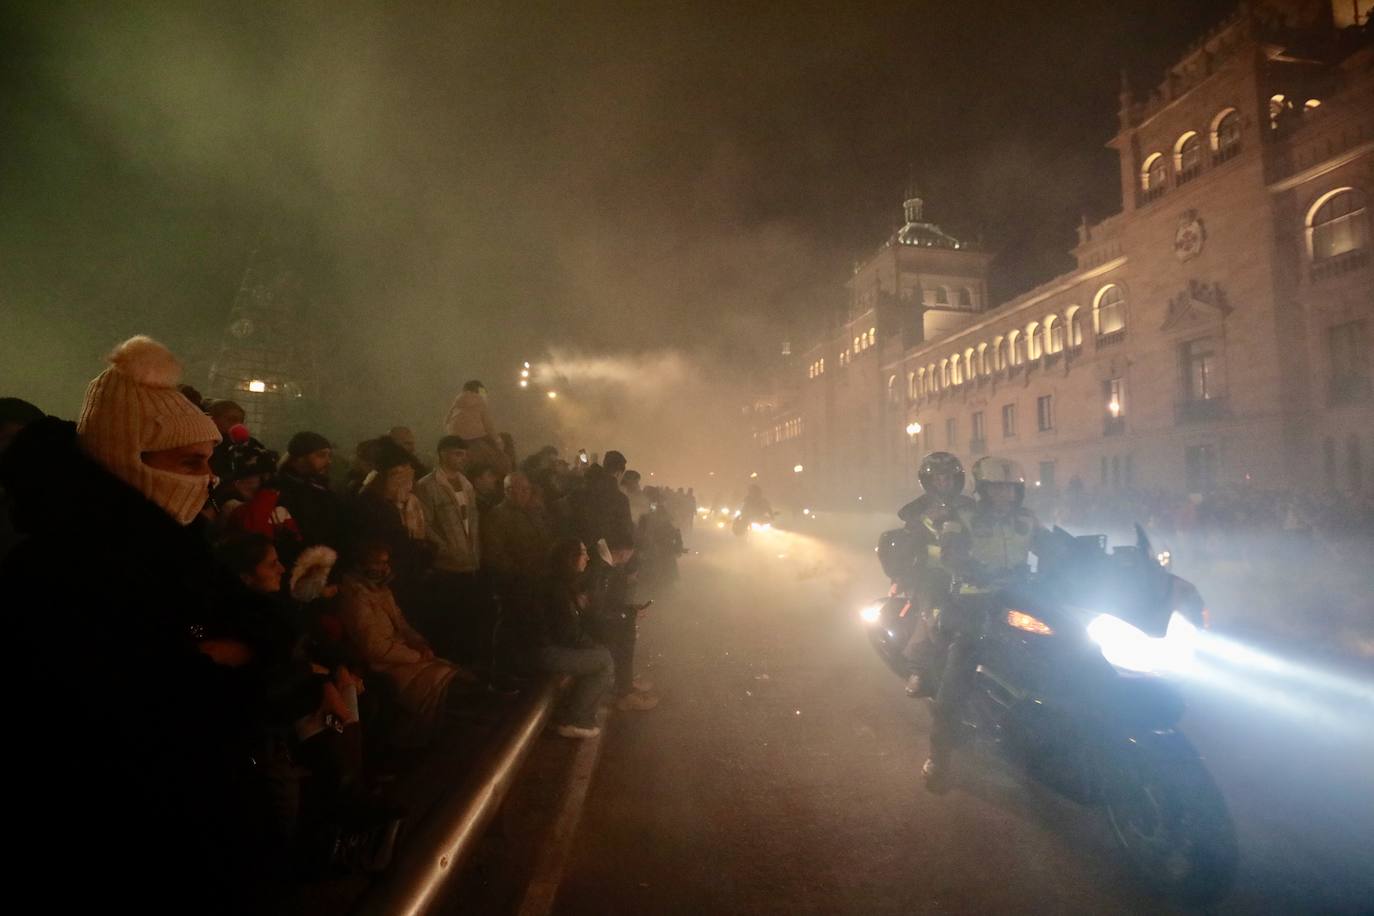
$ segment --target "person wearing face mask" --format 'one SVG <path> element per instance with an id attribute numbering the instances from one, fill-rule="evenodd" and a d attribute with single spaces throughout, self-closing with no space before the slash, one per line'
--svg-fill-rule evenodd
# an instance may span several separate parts
<path id="1" fill-rule="evenodd" d="M 395 742 L 404 746 L 423 746 L 432 740 L 441 722 L 452 682 L 471 683 L 476 679 L 470 672 L 436 655 L 431 645 L 408 621 L 390 587 L 392 578 L 391 551 L 386 542 L 362 540 L 353 547 L 339 591 L 338 610 L 350 643 L 356 648 L 369 670 L 391 681 L 406 719 L 397 728 Z"/>
<path id="2" fill-rule="evenodd" d="M 6 755 L 5 777 L 24 790 L 11 799 L 10 822 L 24 838 L 12 854 L 11 865 L 53 891 L 56 907 L 79 912 L 104 907 L 112 899 L 138 900 L 142 911 L 182 910 L 208 886 L 224 908 L 250 911 L 256 876 L 272 873 L 267 813 L 254 760 L 253 684 L 245 672 L 264 646 L 256 603 L 237 579 L 216 564 L 195 520 L 210 492 L 209 458 L 221 435 L 213 422 L 176 389 L 181 365 L 164 346 L 146 337 L 134 337 L 112 351 L 108 367 L 89 384 L 77 424 L 46 416 L 26 426 L 0 457 L 0 486 L 12 496 L 14 523 L 29 536 L 0 563 L 0 593 L 4 593 L 12 647 L 54 646 L 55 652 L 15 651 L 9 669 L 27 688 L 25 702 L 11 710 L 11 725 L 32 752 Z M 84 824 L 104 824 L 113 837 L 83 863 L 81 882 L 70 881 L 71 832 Z M 157 863 L 159 880 L 148 881 L 148 863 Z"/>
<path id="3" fill-rule="evenodd" d="M 359 492 L 346 504 L 344 516 L 345 553 L 352 553 L 358 544 L 365 542 L 380 542 L 386 544 L 390 552 L 390 566 L 394 575 L 392 587 L 402 607 L 413 613 L 423 605 L 423 583 L 432 563 L 433 549 L 427 539 L 423 511 L 414 496 L 416 473 L 414 460 L 404 449 L 384 437 L 379 442 L 373 456 L 374 467 Z"/>

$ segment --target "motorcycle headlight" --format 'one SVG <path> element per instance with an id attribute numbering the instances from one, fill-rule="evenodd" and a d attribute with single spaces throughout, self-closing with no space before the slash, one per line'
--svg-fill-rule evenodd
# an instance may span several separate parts
<path id="1" fill-rule="evenodd" d="M 1087 634 L 1099 647 L 1104 658 L 1116 668 L 1138 673 L 1176 671 L 1186 666 L 1191 661 L 1197 628 L 1176 610 L 1171 616 L 1165 637 L 1151 637 L 1133 625 L 1109 614 L 1098 614 L 1087 626 Z"/>
<path id="2" fill-rule="evenodd" d="M 866 606 L 860 610 L 860 616 L 863 621 L 868 624 L 874 624 L 880 619 L 882 607 L 880 603 L 874 603 Z"/>

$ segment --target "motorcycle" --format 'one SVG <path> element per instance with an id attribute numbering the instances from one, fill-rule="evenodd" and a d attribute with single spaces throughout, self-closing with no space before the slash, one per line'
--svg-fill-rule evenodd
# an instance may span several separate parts
<path id="1" fill-rule="evenodd" d="M 1108 550 L 1105 535 L 1073 536 L 1056 527 L 1037 571 L 992 594 L 978 639 L 975 686 L 962 710 L 963 743 L 1001 755 L 1035 779 L 1072 800 L 1103 809 L 1117 845 L 1135 870 L 1166 894 L 1202 904 L 1223 898 L 1234 877 L 1238 854 L 1233 824 L 1223 797 L 1195 748 L 1177 728 L 1185 703 L 1166 675 L 1187 667 L 1199 631 L 1208 625 L 1202 598 L 1192 585 L 1169 572 L 1139 525 L 1136 544 Z M 940 611 L 917 612 L 903 577 L 913 550 L 907 534 L 886 531 L 879 545 L 879 556 L 894 582 L 893 593 L 861 611 L 871 643 L 884 662 L 903 679 L 913 672 L 903 653 L 913 626 L 928 625 L 938 634 Z M 921 674 L 934 680 L 938 691 L 938 669 Z"/>

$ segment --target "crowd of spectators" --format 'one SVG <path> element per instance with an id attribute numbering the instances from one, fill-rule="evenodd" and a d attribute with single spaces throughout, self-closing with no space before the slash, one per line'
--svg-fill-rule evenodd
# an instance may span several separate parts
<path id="1" fill-rule="evenodd" d="M 119 346 L 87 391 L 76 422 L 51 416 L 16 398 L 0 399 L 0 577 L 27 697 L 15 707 L 21 741 L 9 755 L 23 870 L 53 888 L 76 860 L 84 883 L 70 894 L 143 901 L 140 909 L 248 910 L 260 895 L 321 869 L 380 870 L 390 861 L 405 814 L 383 792 L 447 729 L 477 709 L 488 712 L 552 674 L 568 679 L 551 728 L 570 740 L 594 737 L 603 705 L 627 712 L 653 709 L 659 698 L 633 668 L 642 590 L 672 582 L 690 516 L 682 491 L 643 487 L 621 452 L 567 462 L 552 445 L 520 460 L 510 436 L 496 431 L 481 383 L 468 382 L 442 422 L 431 454 L 407 425 L 359 443 L 341 474 L 335 441 L 316 431 L 297 431 L 279 454 L 244 427 L 245 411 L 231 400 L 206 401 L 180 382 L 178 360 L 158 342 L 138 336 Z"/>

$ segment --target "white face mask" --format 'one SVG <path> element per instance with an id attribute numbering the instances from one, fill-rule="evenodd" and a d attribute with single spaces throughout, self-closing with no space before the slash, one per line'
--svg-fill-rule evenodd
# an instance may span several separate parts
<path id="1" fill-rule="evenodd" d="M 211 478 L 207 476 L 182 474 L 154 469 L 140 462 L 134 485 L 145 497 L 159 506 L 181 525 L 189 525 L 202 510 L 209 495 Z"/>

